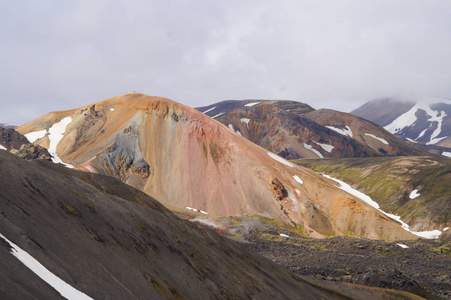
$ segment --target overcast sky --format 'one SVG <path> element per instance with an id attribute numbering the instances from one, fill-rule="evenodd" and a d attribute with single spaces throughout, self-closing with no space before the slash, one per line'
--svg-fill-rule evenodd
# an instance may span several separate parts
<path id="1" fill-rule="evenodd" d="M 126 1 L 100 0 L 92 1 L 0 0 L 0 123 L 22 124 L 50 111 L 70 109 L 132 91 L 169 98 L 192 107 L 203 106 L 226 99 L 287 99 L 305 102 L 316 108 L 331 108 L 343 111 L 351 111 L 369 100 L 380 97 L 420 97 L 424 95 L 451 98 L 451 1 L 394 1 L 336 1 L 244 1 L 195 1 Z"/>

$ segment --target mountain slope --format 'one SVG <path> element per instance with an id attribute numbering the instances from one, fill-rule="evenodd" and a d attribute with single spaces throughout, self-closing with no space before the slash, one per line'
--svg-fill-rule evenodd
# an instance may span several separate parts
<path id="1" fill-rule="evenodd" d="M 409 145 L 391 134 L 379 126 L 362 118 L 349 114 L 327 109 L 321 109 L 309 113 L 305 115 L 309 119 L 338 132 L 341 132 L 341 134 L 350 136 L 359 143 L 366 145 L 384 155 L 389 156 L 423 155 L 426 154 L 425 153 Z"/>
<path id="2" fill-rule="evenodd" d="M 68 111 L 50 113 L 16 129 L 23 134 L 36 138 L 35 143 L 48 147 L 54 156 L 81 169 L 113 176 L 157 198 L 165 205 L 171 208 L 186 211 L 187 207 L 197 209 L 214 216 L 258 215 L 276 219 L 293 228 L 315 237 L 345 234 L 351 230 L 357 236 L 372 238 L 383 237 L 390 240 L 415 238 L 402 229 L 399 225 L 359 199 L 334 186 L 333 182 L 305 168 L 297 167 L 234 133 L 222 124 L 195 110 L 164 98 L 151 97 L 137 93 L 131 93 Z"/>
<path id="3" fill-rule="evenodd" d="M 413 231 L 441 229 L 451 226 L 451 159 L 428 157 L 398 157 L 396 158 L 380 158 L 362 159 L 358 158 L 334 160 L 301 160 L 297 162 L 318 172 L 325 173 L 345 181 L 371 197 L 375 201 L 380 204 L 383 210 L 399 215 L 406 222 L 410 224 Z"/>
<path id="4" fill-rule="evenodd" d="M 300 294 L 311 299 L 350 299 L 345 293 L 354 294 L 356 289 L 361 297 L 381 298 L 394 294 L 412 299 L 418 298 L 410 294 L 386 290 L 375 291 L 359 286 L 332 286 L 326 282 L 314 283 L 307 278 L 296 277 L 271 262 L 248 251 L 239 245 L 187 221 L 180 220 L 152 198 L 109 177 L 74 171 L 46 161 L 34 162 L 22 160 L 4 151 L 0 151 L 0 176 L 9 180 L 0 180 L 0 258 L 1 297 L 11 299 L 60 298 L 54 290 L 11 254 L 21 249 L 45 266 L 52 273 L 83 293 L 96 299 L 112 298 L 117 299 L 247 298 L 270 299 L 277 298 L 296 299 Z"/>
<path id="5" fill-rule="evenodd" d="M 305 158 L 361 157 L 376 156 L 411 155 L 419 155 L 424 153 L 386 133 L 381 127 L 366 121 L 341 112 L 329 110 L 315 110 L 306 104 L 293 101 L 269 100 L 244 100 L 240 101 L 225 101 L 196 109 L 219 121 L 234 131 L 255 143 L 288 159 Z M 352 129 L 346 129 L 351 124 Z M 355 136 L 351 135 L 354 130 Z M 384 136 L 386 140 L 379 137 Z"/>
<path id="6" fill-rule="evenodd" d="M 373 100 L 352 112 L 353 113 L 372 121 L 382 126 L 390 132 L 394 134 L 402 137 L 414 143 L 419 143 L 444 147 L 451 147 L 451 100 L 442 98 L 427 97 L 417 101 L 413 101 L 406 102 L 395 99 Z"/>

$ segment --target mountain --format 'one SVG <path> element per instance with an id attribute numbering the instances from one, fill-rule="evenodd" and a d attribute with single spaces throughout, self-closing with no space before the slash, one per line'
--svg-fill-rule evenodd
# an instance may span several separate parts
<path id="1" fill-rule="evenodd" d="M 376 124 L 355 115 L 326 109 L 320 109 L 306 114 L 307 118 L 340 133 L 351 137 L 358 142 L 369 147 L 381 154 L 387 156 L 409 156 L 424 155 L 424 152 L 413 147 L 394 136 Z"/>
<path id="2" fill-rule="evenodd" d="M 451 148 L 451 100 L 442 98 L 426 97 L 418 101 L 406 101 L 395 99 L 378 99 L 370 101 L 352 112 L 352 113 L 374 122 L 382 126 L 391 133 L 400 136 L 413 143 L 419 143 Z"/>
<path id="3" fill-rule="evenodd" d="M 156 198 L 169 208 L 181 211 L 195 210 L 213 216 L 248 216 L 257 215 L 278 220 L 291 228 L 313 237 L 343 235 L 352 232 L 354 236 L 370 238 L 384 238 L 388 240 L 412 239 L 417 237 L 401 228 L 400 224 L 358 198 L 337 187 L 334 181 L 319 175 L 308 169 L 297 166 L 243 138 L 215 120 L 193 109 L 164 98 L 152 97 L 137 93 L 131 93 L 98 102 L 79 108 L 61 112 L 52 112 L 16 129 L 35 143 L 48 148 L 55 161 L 59 160 L 78 169 L 112 176 Z"/>
<path id="4" fill-rule="evenodd" d="M 367 159 L 358 158 L 327 160 L 299 160 L 295 162 L 319 172 L 328 174 L 346 182 L 369 196 L 380 205 L 383 210 L 400 216 L 406 222 L 410 224 L 412 231 L 420 231 L 436 229 L 443 229 L 451 226 L 451 160 L 447 158 L 428 156 L 430 157 L 382 157 Z"/>
<path id="5" fill-rule="evenodd" d="M 371 157 L 375 156 L 412 155 L 424 154 L 423 152 L 414 148 L 386 133 L 381 127 L 360 118 L 336 111 L 328 110 L 315 110 L 306 104 L 293 101 L 269 100 L 244 100 L 240 101 L 225 101 L 196 109 L 219 121 L 234 131 L 255 143 L 287 159 L 308 158 Z M 347 129 L 350 124 L 353 130 Z"/>
<path id="6" fill-rule="evenodd" d="M 0 180 L 0 298 L 5 299 L 57 299 L 62 298 L 93 299 L 234 299 L 297 299 L 301 296 L 311 299 L 383 299 L 395 296 L 404 299 L 421 299 L 414 295 L 403 292 L 332 283 L 292 274 L 266 259 L 247 250 L 242 246 L 196 224 L 178 218 L 151 197 L 110 177 L 72 170 L 47 161 L 26 161 L 0 149 L 0 178 L 9 180 Z"/>

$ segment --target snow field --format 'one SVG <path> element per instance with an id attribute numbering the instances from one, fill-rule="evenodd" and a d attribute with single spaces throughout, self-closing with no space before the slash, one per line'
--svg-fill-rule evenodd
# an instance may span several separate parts
<path id="1" fill-rule="evenodd" d="M 372 134 L 365 133 L 365 136 L 368 136 L 378 140 L 384 144 L 388 145 L 389 143 L 384 139 L 376 136 Z"/>
<path id="2" fill-rule="evenodd" d="M 305 143 L 304 144 L 304 148 L 305 148 L 312 151 L 313 152 L 320 158 L 324 158 L 324 156 L 317 150 L 312 147 L 312 146 Z"/>
<path id="3" fill-rule="evenodd" d="M 285 165 L 291 167 L 293 167 L 296 166 L 292 163 L 277 155 L 271 152 L 267 152 L 268 155 L 275 160 Z"/>
<path id="4" fill-rule="evenodd" d="M 325 151 L 329 153 L 331 153 L 334 148 L 334 146 L 328 144 L 324 144 L 320 143 L 314 141 L 314 143 L 318 145 Z"/>

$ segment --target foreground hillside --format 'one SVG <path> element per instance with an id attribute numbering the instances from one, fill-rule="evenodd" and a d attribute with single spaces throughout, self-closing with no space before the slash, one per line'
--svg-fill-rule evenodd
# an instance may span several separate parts
<path id="1" fill-rule="evenodd" d="M 359 158 L 328 160 L 298 160 L 297 163 L 321 173 L 325 173 L 342 180 L 368 195 L 381 206 L 382 210 L 398 215 L 416 231 L 424 230 L 441 229 L 451 226 L 451 159 L 435 157 L 398 157 L 394 158 L 379 158 L 363 159 Z"/>
<path id="2" fill-rule="evenodd" d="M 386 290 L 374 290 L 360 286 L 335 285 L 293 275 L 269 261 L 246 250 L 240 245 L 187 221 L 180 220 L 152 198 L 110 177 L 75 171 L 44 161 L 25 161 L 0 149 L 0 176 L 9 180 L 0 180 L 0 280 L 0 295 L 2 299 L 60 299 L 60 294 L 81 299 L 166 299 L 247 298 L 270 299 L 279 298 L 296 299 L 302 296 L 311 299 L 352 299 L 357 291 L 357 298 L 380 299 L 394 295 L 408 299 L 416 299 L 414 295 Z M 37 277 L 45 271 L 42 267 L 35 268 L 40 262 L 53 276 Z M 59 278 L 69 285 L 63 288 Z"/>
<path id="3" fill-rule="evenodd" d="M 63 162 L 78 169 L 112 176 L 158 199 L 169 208 L 180 210 L 196 209 L 213 216 L 227 216 L 258 215 L 275 219 L 289 226 L 295 231 L 302 231 L 313 237 L 341 235 L 351 232 L 360 237 L 395 240 L 416 238 L 397 223 L 360 199 L 336 187 L 334 182 L 307 169 L 293 164 L 245 139 L 211 118 L 193 109 L 164 98 L 152 97 L 137 93 L 132 93 L 97 102 L 80 108 L 67 111 L 50 113 L 17 128 L 18 132 L 25 134 L 30 141 L 47 148 L 57 162 Z"/>

